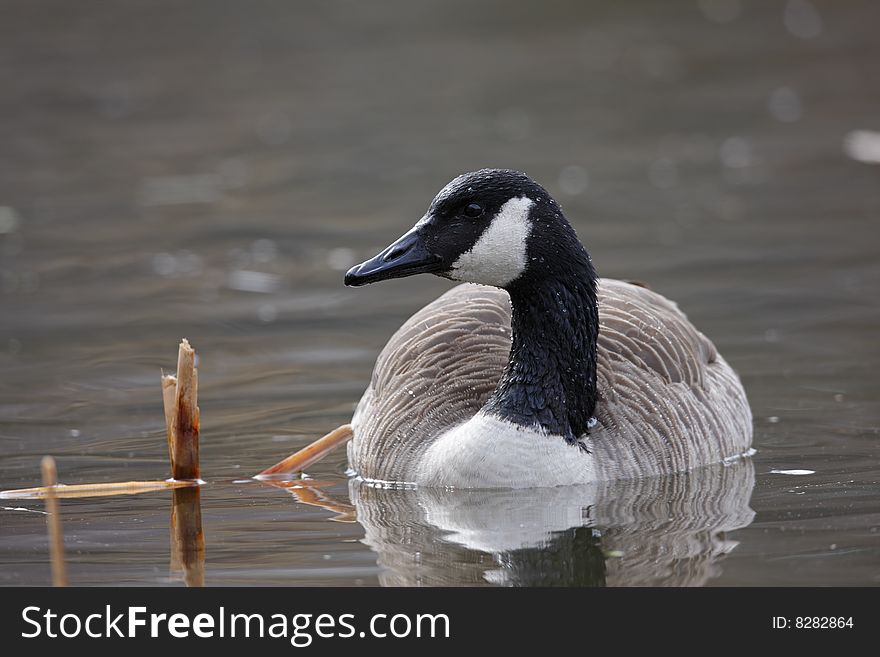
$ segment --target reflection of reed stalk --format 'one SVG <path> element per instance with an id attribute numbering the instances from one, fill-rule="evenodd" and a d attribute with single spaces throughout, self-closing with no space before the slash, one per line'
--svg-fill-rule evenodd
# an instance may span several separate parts
<path id="1" fill-rule="evenodd" d="M 285 479 L 263 478 L 258 477 L 264 484 L 285 490 L 291 494 L 299 503 L 317 507 L 339 514 L 327 519 L 331 521 L 351 523 L 356 521 L 356 510 L 353 505 L 339 500 L 333 495 L 322 489 L 335 485 L 338 482 L 307 479 Z"/>
<path id="2" fill-rule="evenodd" d="M 175 489 L 173 493 L 170 524 L 171 562 L 170 567 L 172 571 L 182 570 L 186 586 L 197 587 L 205 586 L 205 541 L 202 526 L 200 503 L 200 489 L 196 487 Z"/>
<path id="3" fill-rule="evenodd" d="M 45 502 L 49 539 L 49 547 L 53 586 L 62 587 L 67 585 L 67 579 L 64 555 L 63 535 L 61 523 L 60 508 L 55 491 L 55 487 L 57 483 L 57 472 L 55 460 L 50 456 L 45 456 L 42 460 L 41 465 L 43 484 L 46 490 Z"/>

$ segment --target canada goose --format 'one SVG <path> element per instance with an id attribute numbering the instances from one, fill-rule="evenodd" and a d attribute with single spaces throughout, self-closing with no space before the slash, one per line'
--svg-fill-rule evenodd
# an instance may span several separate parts
<path id="1" fill-rule="evenodd" d="M 344 282 L 351 287 L 425 272 L 469 284 L 453 288 L 406 321 L 379 354 L 370 384 L 354 412 L 348 455 L 351 468 L 366 481 L 471 488 L 558 486 L 679 472 L 745 454 L 751 445 L 751 412 L 739 378 L 712 345 L 671 301 L 643 287 L 616 280 L 597 278 L 590 258 L 559 206 L 546 190 L 523 173 L 510 170 L 488 169 L 460 175 L 443 188 L 414 227 L 382 252 L 348 271 Z"/>

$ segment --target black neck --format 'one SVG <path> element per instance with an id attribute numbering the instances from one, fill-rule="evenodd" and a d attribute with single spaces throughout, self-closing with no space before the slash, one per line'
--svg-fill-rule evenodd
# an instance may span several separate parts
<path id="1" fill-rule="evenodd" d="M 598 314 L 596 292 L 596 275 L 588 256 L 582 247 L 565 259 L 564 267 L 557 266 L 552 275 L 526 276 L 508 286 L 512 308 L 512 347 L 508 364 L 498 385 L 485 410 L 517 424 L 530 427 L 539 426 L 552 434 L 561 435 L 571 443 L 586 434 L 596 403 L 596 354 L 598 330 Z"/>

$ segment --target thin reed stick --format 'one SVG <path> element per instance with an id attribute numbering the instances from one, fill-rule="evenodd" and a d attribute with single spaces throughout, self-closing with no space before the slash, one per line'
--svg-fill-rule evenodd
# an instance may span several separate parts
<path id="1" fill-rule="evenodd" d="M 198 482 L 185 480 L 179 481 L 172 480 L 168 481 L 136 481 L 71 485 L 57 484 L 48 486 L 0 491 L 0 499 L 48 499 L 50 495 L 57 499 L 122 495 L 128 495 L 196 486 Z"/>
<path id="2" fill-rule="evenodd" d="M 45 506 L 47 514 L 47 521 L 49 540 L 49 548 L 53 586 L 60 587 L 67 587 L 67 578 L 64 554 L 63 533 L 60 514 L 60 508 L 57 497 L 54 493 L 57 482 L 57 470 L 55 460 L 50 456 L 45 456 L 41 462 L 41 467 L 43 483 L 48 492 L 45 498 Z"/>
<path id="3" fill-rule="evenodd" d="M 299 451 L 259 473 L 255 478 L 260 478 L 275 475 L 299 472 L 320 460 L 339 446 L 345 444 L 354 437 L 351 424 L 344 424 L 321 438 L 311 443 Z"/>
<path id="4" fill-rule="evenodd" d="M 173 463 L 173 426 L 176 407 L 177 379 L 175 375 L 167 375 L 163 373 L 161 377 L 161 381 L 166 431 L 168 449 L 169 463 Z"/>

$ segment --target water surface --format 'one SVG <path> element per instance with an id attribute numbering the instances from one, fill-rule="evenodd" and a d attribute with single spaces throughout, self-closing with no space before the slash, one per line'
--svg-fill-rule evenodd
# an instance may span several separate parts
<path id="1" fill-rule="evenodd" d="M 353 3 L 4 2 L 0 29 L 0 489 L 36 485 L 41 455 L 54 454 L 65 483 L 165 478 L 168 470 L 158 374 L 174 367 L 177 341 L 186 335 L 200 354 L 205 583 L 209 585 L 548 584 L 607 585 L 880 585 L 880 384 L 878 378 L 880 165 L 871 163 L 870 133 L 880 132 L 880 16 L 875 3 L 731 2 L 526 3 L 389 3 L 380 8 Z M 573 489 L 490 494 L 365 489 L 346 479 L 343 453 L 332 455 L 309 472 L 321 484 L 288 489 L 247 481 L 251 475 L 349 419 L 381 346 L 407 317 L 450 286 L 422 276 L 356 290 L 342 287 L 342 271 L 389 243 L 420 217 L 433 194 L 454 175 L 484 165 L 524 169 L 558 197 L 604 276 L 641 280 L 678 302 L 741 375 L 754 410 L 756 454 L 751 461 L 671 478 Z M 170 493 L 63 502 L 70 579 L 77 584 L 159 585 L 193 583 L 195 566 L 169 568 Z M 4 502 L 0 514 L 0 584 L 48 583 L 45 517 L 38 502 Z"/>

